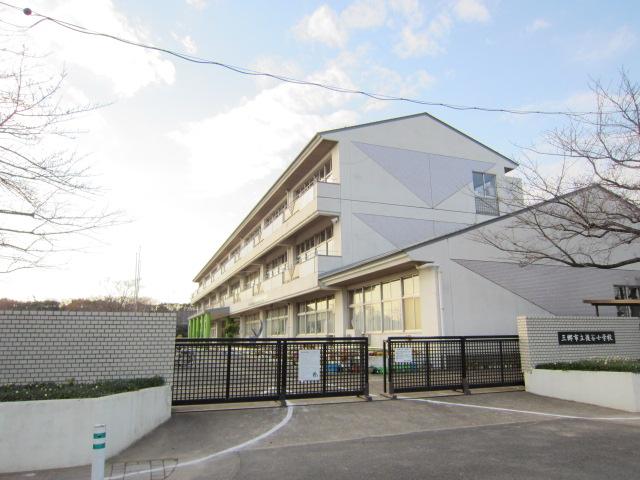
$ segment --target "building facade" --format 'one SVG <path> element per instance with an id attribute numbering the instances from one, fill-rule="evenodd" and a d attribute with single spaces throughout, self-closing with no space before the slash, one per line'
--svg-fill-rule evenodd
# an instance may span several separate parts
<path id="1" fill-rule="evenodd" d="M 222 337 L 222 320 L 229 317 L 240 320 L 240 337 L 281 336 L 368 335 L 374 348 L 388 335 L 420 335 L 504 334 L 516 332 L 516 315 L 554 313 L 543 301 L 528 298 L 528 286 L 514 287 L 516 276 L 535 277 L 532 271 L 500 269 L 500 253 L 472 239 L 474 228 L 509 213 L 501 199 L 513 179 L 506 174 L 518 166 L 513 161 L 426 113 L 318 133 L 193 279 L 199 285 L 191 300 L 199 312 L 206 314 L 207 334 Z M 617 271 L 616 285 L 633 286 L 640 282 Z"/>

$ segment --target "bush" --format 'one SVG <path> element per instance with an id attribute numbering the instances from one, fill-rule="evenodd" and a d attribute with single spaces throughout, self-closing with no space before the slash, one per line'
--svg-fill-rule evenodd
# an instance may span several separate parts
<path id="1" fill-rule="evenodd" d="M 164 385 L 165 381 L 160 377 L 152 377 L 150 378 L 107 380 L 91 383 L 77 383 L 73 380 L 60 384 L 51 382 L 37 383 L 25 385 L 6 385 L 0 386 L 0 402 L 61 399 L 86 398 L 91 398 L 104 396 Z"/>
<path id="2" fill-rule="evenodd" d="M 535 367 L 537 369 L 567 370 L 598 371 L 606 371 L 623 372 L 640 373 L 640 359 L 610 358 L 608 359 L 593 359 L 570 362 L 563 362 L 540 364 Z"/>

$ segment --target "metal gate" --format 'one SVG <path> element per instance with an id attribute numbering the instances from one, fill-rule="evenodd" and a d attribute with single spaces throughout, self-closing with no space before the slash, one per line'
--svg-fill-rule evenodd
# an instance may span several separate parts
<path id="1" fill-rule="evenodd" d="M 369 398 L 367 339 L 353 337 L 339 338 L 326 337 L 322 338 L 261 338 L 257 339 L 233 338 L 182 339 L 176 341 L 175 347 L 172 401 L 174 405 L 243 401 L 276 400 L 283 402 L 289 398 L 357 395 Z M 300 351 L 311 350 L 302 354 L 307 360 L 300 363 Z"/>
<path id="2" fill-rule="evenodd" d="M 384 343 L 384 391 L 393 394 L 403 392 L 454 389 L 461 389 L 467 392 L 468 388 L 524 385 L 524 381 L 520 359 L 518 336 L 468 336 L 464 337 L 389 337 Z"/>

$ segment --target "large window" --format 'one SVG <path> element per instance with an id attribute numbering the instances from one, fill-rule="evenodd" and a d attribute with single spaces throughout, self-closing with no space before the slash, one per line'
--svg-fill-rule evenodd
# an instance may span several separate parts
<path id="1" fill-rule="evenodd" d="M 282 273 L 287 269 L 287 255 L 285 251 L 283 254 L 275 258 L 268 262 L 265 266 L 265 278 L 270 278 Z"/>
<path id="2" fill-rule="evenodd" d="M 245 329 L 245 336 L 250 337 L 259 337 L 262 332 L 262 323 L 257 312 L 254 314 L 248 315 L 244 317 Z"/>
<path id="3" fill-rule="evenodd" d="M 331 176 L 332 172 L 332 163 L 331 158 L 325 162 L 311 175 L 297 187 L 294 191 L 294 198 L 297 199 L 303 194 L 315 183 L 319 181 L 325 181 Z"/>
<path id="4" fill-rule="evenodd" d="M 334 334 L 334 296 L 298 303 L 298 334 Z"/>
<path id="5" fill-rule="evenodd" d="M 261 227 L 258 227 L 244 239 L 244 246 L 251 245 L 255 245 L 259 242 L 261 233 Z"/>
<path id="6" fill-rule="evenodd" d="M 411 330 L 417 330 L 421 329 L 420 314 L 420 303 L 418 283 L 418 275 L 408 277 L 350 290 L 350 308 L 351 328 L 361 332 L 381 332 Z"/>
<path id="7" fill-rule="evenodd" d="M 296 246 L 296 263 L 300 263 L 316 256 L 316 254 L 327 255 L 331 253 L 329 247 L 329 241 L 333 236 L 333 225 L 330 225 L 321 231 L 299 243 Z"/>
<path id="8" fill-rule="evenodd" d="M 623 285 L 616 285 L 614 287 L 616 299 L 627 300 L 636 300 L 640 299 L 640 286 L 636 285 L 635 286 Z M 628 316 L 636 317 L 640 316 L 640 305 L 634 305 L 632 306 L 617 306 L 617 316 L 622 317 L 630 317 Z"/>
<path id="9" fill-rule="evenodd" d="M 260 282 L 260 274 L 261 273 L 258 271 L 247 273 L 245 285 L 246 289 L 248 289 L 259 284 Z"/>
<path id="10" fill-rule="evenodd" d="M 499 211 L 497 195 L 496 179 L 496 175 L 480 172 L 473 172 L 473 181 L 476 209 L 476 213 L 488 215 L 499 215 Z"/>
<path id="11" fill-rule="evenodd" d="M 267 321 L 267 336 L 279 336 L 286 335 L 286 324 L 288 316 L 288 311 L 287 307 L 275 308 L 277 309 L 268 310 L 266 315 Z"/>

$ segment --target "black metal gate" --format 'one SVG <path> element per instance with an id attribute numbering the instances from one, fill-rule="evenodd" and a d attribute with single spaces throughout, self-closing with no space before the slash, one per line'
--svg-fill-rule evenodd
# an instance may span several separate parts
<path id="1" fill-rule="evenodd" d="M 389 337 L 384 343 L 384 391 L 393 394 L 403 392 L 454 389 L 461 389 L 466 392 L 469 388 L 523 385 L 524 381 L 520 359 L 518 336 L 468 336 L 464 337 Z"/>
<path id="2" fill-rule="evenodd" d="M 185 339 L 177 340 L 175 347 L 172 401 L 174 405 L 243 401 L 276 400 L 283 402 L 289 398 L 357 395 L 369 398 L 368 369 L 368 339 L 359 337 L 325 338 L 267 338 L 253 339 L 237 338 Z M 311 360 L 300 362 L 301 352 L 309 349 L 302 356 Z"/>

